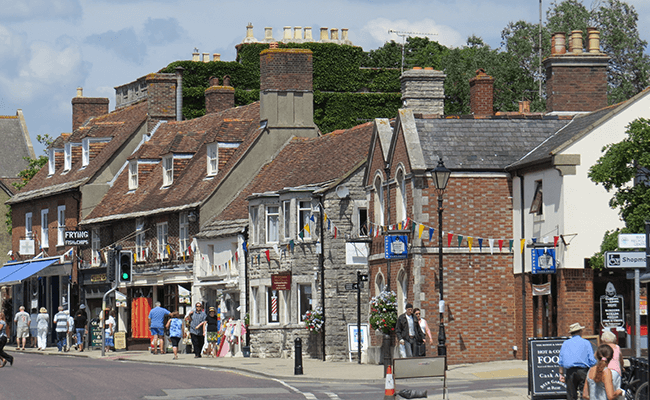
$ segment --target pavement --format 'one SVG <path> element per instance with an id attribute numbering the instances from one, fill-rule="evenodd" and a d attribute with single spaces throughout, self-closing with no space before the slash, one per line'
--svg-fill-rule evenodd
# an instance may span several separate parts
<path id="1" fill-rule="evenodd" d="M 68 352 L 58 352 L 57 347 L 49 347 L 43 352 L 30 347 L 23 351 L 15 351 L 15 348 L 6 346 L 4 350 L 19 356 L 22 352 L 50 356 L 67 356 L 136 362 L 157 363 L 184 366 L 194 366 L 215 368 L 288 381 L 331 381 L 352 383 L 357 382 L 365 384 L 384 384 L 383 365 L 359 364 L 355 362 L 326 362 L 309 358 L 303 358 L 303 375 L 294 375 L 295 363 L 294 359 L 280 358 L 208 357 L 194 358 L 194 354 L 178 354 L 178 360 L 174 360 L 171 353 L 155 355 L 148 351 L 130 351 L 106 352 L 103 358 L 100 350 L 85 350 L 81 352 L 72 349 Z M 448 394 L 445 398 L 456 400 L 472 400 L 490 398 L 509 400 L 529 399 L 525 379 L 527 375 L 527 362 L 520 360 L 510 360 L 471 364 L 449 365 L 447 374 Z M 484 381 L 496 381 L 510 378 L 523 378 L 524 382 L 522 386 L 482 390 L 455 390 L 456 383 L 465 387 Z M 443 378 L 396 379 L 396 392 L 408 387 L 409 382 L 416 382 L 419 388 L 427 379 L 431 382 L 428 399 L 442 399 Z"/>

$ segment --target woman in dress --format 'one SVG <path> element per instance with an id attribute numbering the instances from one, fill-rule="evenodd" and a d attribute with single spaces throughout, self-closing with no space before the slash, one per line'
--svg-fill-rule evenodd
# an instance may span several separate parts
<path id="1" fill-rule="evenodd" d="M 208 314 L 206 318 L 207 325 L 206 326 L 208 347 L 207 348 L 207 352 L 208 356 L 216 357 L 218 333 L 218 318 L 216 315 L 216 311 L 214 307 L 210 307 Z"/>
<path id="2" fill-rule="evenodd" d="M 426 356 L 426 341 L 428 337 L 429 345 L 433 345 L 433 340 L 432 335 L 427 322 L 424 318 L 421 318 L 421 311 L 419 308 L 415 308 L 413 312 L 419 324 L 422 331 L 425 335 L 425 340 L 424 338 L 425 343 L 422 343 L 424 351 L 423 353 L 419 354 L 419 356 Z"/>
<path id="3" fill-rule="evenodd" d="M 598 361 L 594 366 L 589 369 L 585 382 L 582 395 L 584 399 L 599 400 L 613 400 L 620 396 L 624 395 L 625 391 L 620 389 L 621 379 L 619 374 L 611 371 L 607 366 L 612 359 L 614 351 L 608 344 L 603 344 L 598 347 L 595 356 Z"/>
<path id="4" fill-rule="evenodd" d="M 49 315 L 45 307 L 41 307 L 38 314 L 37 319 L 37 340 L 38 350 L 42 351 L 46 349 L 47 345 L 47 341 L 48 329 L 50 324 L 50 320 Z"/>
<path id="5" fill-rule="evenodd" d="M 174 355 L 173 359 L 178 359 L 178 345 L 181 339 L 181 338 L 185 336 L 183 326 L 183 321 L 180 317 L 178 312 L 175 311 L 170 314 L 170 317 L 166 324 L 166 328 L 169 332 L 170 340 L 172 344 L 173 353 Z"/>

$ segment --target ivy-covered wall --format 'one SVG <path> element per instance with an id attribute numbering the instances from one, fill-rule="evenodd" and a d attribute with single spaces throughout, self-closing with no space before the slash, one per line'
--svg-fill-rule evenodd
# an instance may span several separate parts
<path id="1" fill-rule="evenodd" d="M 401 104 L 399 69 L 361 68 L 365 55 L 361 47 L 328 43 L 279 44 L 281 48 L 307 48 L 313 52 L 314 90 L 314 121 L 323 134 L 339 129 L 346 129 L 379 117 L 386 118 L 395 117 Z M 183 114 L 186 119 L 190 119 L 205 115 L 205 105 L 204 92 L 208 85 L 209 78 L 213 76 L 221 79 L 226 75 L 230 76 L 230 83 L 235 89 L 235 105 L 244 105 L 259 100 L 260 73 L 259 55 L 261 51 L 268 48 L 268 44 L 257 43 L 238 45 L 237 61 L 227 62 L 223 61 L 209 62 L 177 61 L 170 64 L 160 72 L 174 72 L 177 65 L 185 68 L 183 82 Z"/>

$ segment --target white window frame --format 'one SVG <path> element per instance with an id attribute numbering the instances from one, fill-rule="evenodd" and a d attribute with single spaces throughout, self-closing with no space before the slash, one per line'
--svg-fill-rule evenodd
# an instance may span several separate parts
<path id="1" fill-rule="evenodd" d="M 66 229 L 65 222 L 65 217 L 66 205 L 61 205 L 57 207 L 57 246 L 64 246 L 65 227 Z"/>
<path id="2" fill-rule="evenodd" d="M 33 239 L 33 216 L 32 212 L 28 212 L 26 213 L 25 214 L 25 238 L 28 239 Z"/>
<path id="3" fill-rule="evenodd" d="M 380 176 L 377 176 L 374 181 L 374 219 L 373 223 L 383 226 L 384 222 L 384 196 L 383 181 Z"/>
<path id="4" fill-rule="evenodd" d="M 129 190 L 136 190 L 138 187 L 138 161 L 137 159 L 135 160 L 130 160 L 129 163 L 128 174 L 129 172 L 128 186 Z"/>
<path id="5" fill-rule="evenodd" d="M 91 262 L 91 266 L 96 267 L 101 265 L 100 245 L 101 241 L 99 228 L 92 228 L 91 237 L 92 258 Z"/>
<path id="6" fill-rule="evenodd" d="M 305 225 L 309 224 L 310 228 L 310 231 L 304 230 L 303 239 L 311 239 L 311 231 L 312 229 L 310 217 L 311 217 L 312 213 L 311 201 L 307 200 L 308 201 L 298 201 L 297 214 L 297 232 L 300 233 L 303 229 Z M 303 221 L 303 215 L 306 221 Z"/>
<path id="7" fill-rule="evenodd" d="M 88 140 L 87 138 L 82 140 L 82 168 L 83 168 L 89 165 L 90 158 L 89 145 L 89 138 Z"/>
<path id="8" fill-rule="evenodd" d="M 279 232 L 280 214 L 280 210 L 278 205 L 267 205 L 266 208 L 266 243 L 279 243 Z M 275 211 L 270 211 L 273 209 Z"/>
<path id="9" fill-rule="evenodd" d="M 167 259 L 166 254 L 166 247 L 168 244 L 168 222 L 157 223 L 157 252 L 158 252 L 157 256 L 159 260 L 163 260 Z"/>
<path id="10" fill-rule="evenodd" d="M 253 206 L 249 208 L 250 224 L 251 235 L 250 236 L 251 242 L 254 244 L 259 244 L 259 228 L 258 224 L 259 220 L 259 212 L 257 206 Z"/>
<path id="11" fill-rule="evenodd" d="M 40 234 L 41 246 L 43 248 L 49 248 L 49 232 L 48 227 L 49 221 L 48 219 L 49 209 L 42 209 L 41 212 L 41 236 Z"/>
<path id="12" fill-rule="evenodd" d="M 179 254 L 179 258 L 183 259 L 183 256 L 188 248 L 189 244 L 189 225 L 188 212 L 179 212 L 179 247 L 181 254 Z"/>
<path id="13" fill-rule="evenodd" d="M 367 237 L 369 234 L 369 226 L 368 209 L 365 205 L 357 207 L 355 215 L 356 224 L 359 237 Z M 365 212 L 365 222 L 366 223 L 362 222 L 361 214 Z"/>
<path id="14" fill-rule="evenodd" d="M 299 283 L 297 286 L 297 291 L 298 295 L 297 297 L 298 319 L 299 322 L 305 322 L 305 316 L 306 312 L 314 309 L 313 304 L 313 299 L 314 301 L 313 295 L 314 291 L 311 284 L 307 284 Z M 301 289 L 309 287 L 309 302 L 308 306 L 303 306 L 303 293 L 305 296 L 308 294 Z"/>
<path id="15" fill-rule="evenodd" d="M 259 287 L 251 287 L 251 297 L 250 295 L 251 303 L 251 312 L 250 325 L 259 325 L 260 321 L 259 314 L 259 300 L 258 296 L 259 292 Z"/>
<path id="16" fill-rule="evenodd" d="M 291 201 L 287 200 L 282 202 L 283 224 L 283 238 L 287 240 L 291 238 Z"/>
<path id="17" fill-rule="evenodd" d="M 163 157 L 163 187 L 165 187 L 170 186 L 173 182 L 173 155 L 168 155 L 170 156 Z"/>
<path id="18" fill-rule="evenodd" d="M 212 143 L 207 145 L 206 153 L 207 171 L 207 176 L 213 176 L 217 175 L 218 171 L 218 143 Z"/>
<path id="19" fill-rule="evenodd" d="M 68 172 L 71 168 L 72 162 L 72 147 L 71 143 L 67 143 L 65 144 L 64 153 L 64 172 Z"/>
<path id="20" fill-rule="evenodd" d="M 144 218 L 136 218 L 135 223 L 135 229 L 136 233 L 135 237 L 135 241 L 136 261 L 141 262 L 146 260 L 146 253 L 143 257 L 142 253 L 145 248 L 145 239 L 144 222 Z"/>
<path id="21" fill-rule="evenodd" d="M 396 221 L 399 222 L 405 221 L 407 217 L 406 190 L 405 183 L 405 176 L 403 170 L 399 169 L 396 175 Z"/>
<path id="22" fill-rule="evenodd" d="M 56 152 L 55 149 L 50 149 L 48 152 L 48 175 L 53 175 L 55 172 L 55 165 L 56 167 L 55 160 L 55 156 Z"/>

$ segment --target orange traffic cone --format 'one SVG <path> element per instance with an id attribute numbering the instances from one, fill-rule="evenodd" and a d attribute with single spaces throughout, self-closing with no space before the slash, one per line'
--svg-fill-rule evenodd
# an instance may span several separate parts
<path id="1" fill-rule="evenodd" d="M 392 367 L 389 365 L 387 369 L 385 380 L 385 393 L 384 400 L 391 400 L 395 398 L 395 388 L 394 381 L 392 373 Z"/>

